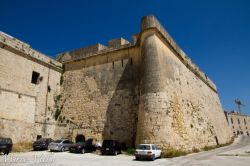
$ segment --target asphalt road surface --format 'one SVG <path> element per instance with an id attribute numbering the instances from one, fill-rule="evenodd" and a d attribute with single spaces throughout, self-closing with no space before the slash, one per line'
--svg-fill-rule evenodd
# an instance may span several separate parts
<path id="1" fill-rule="evenodd" d="M 246 151 L 250 150 L 250 137 L 245 136 L 236 140 L 234 144 L 228 146 L 205 152 L 196 153 L 185 156 L 169 159 L 164 158 L 153 161 L 136 161 L 133 156 L 122 155 L 114 156 L 103 156 L 96 154 L 89 153 L 83 154 L 73 154 L 66 152 L 56 152 L 40 151 L 20 153 L 10 153 L 7 157 L 3 155 L 0 155 L 0 166 L 4 165 L 37 166 L 53 165 L 62 166 L 101 166 L 152 166 L 189 166 L 250 166 L 250 153 L 246 153 Z"/>

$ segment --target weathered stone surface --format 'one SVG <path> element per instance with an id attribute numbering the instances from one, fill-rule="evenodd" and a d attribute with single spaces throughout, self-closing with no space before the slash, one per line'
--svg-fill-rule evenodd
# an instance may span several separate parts
<path id="1" fill-rule="evenodd" d="M 232 134 L 227 124 L 218 96 L 216 87 L 213 83 L 187 56 L 178 46 L 154 16 L 143 17 L 140 35 L 134 35 L 133 44 L 121 39 L 110 40 L 108 48 L 100 44 L 67 52 L 59 55 L 58 59 L 64 66 L 58 62 L 39 54 L 30 47 L 5 35 L 0 35 L 0 87 L 0 104 L 4 106 L 0 112 L 0 127 L 4 132 L 3 136 L 14 136 L 16 141 L 17 136 L 9 132 L 15 130 L 14 125 L 21 131 L 28 126 L 32 126 L 30 131 L 24 134 L 28 135 L 22 140 L 30 140 L 39 135 L 48 136 L 54 138 L 68 137 L 74 139 L 78 135 L 83 135 L 87 138 L 94 138 L 97 142 L 106 139 L 116 139 L 130 146 L 141 143 L 155 143 L 164 150 L 174 148 L 189 151 L 195 148 L 225 143 L 230 141 Z M 30 83 L 32 71 L 39 72 L 43 78 L 41 82 L 35 85 Z M 34 52 L 34 56 L 30 56 L 28 52 Z"/>
<path id="2" fill-rule="evenodd" d="M 13 137 L 13 142 L 22 141 L 28 141 L 35 140 L 37 135 L 48 136 L 54 137 L 54 131 L 51 131 L 47 132 L 47 125 L 56 123 L 54 116 L 53 110 L 48 108 L 54 108 L 54 95 L 60 92 L 61 63 L 58 62 L 32 49 L 26 44 L 2 33 L 0 35 L 0 78 L 0 123 L 2 127 L 0 132 L 0 136 Z M 33 71 L 40 73 L 37 84 L 31 83 Z M 34 53 L 32 55 L 28 54 L 30 52 Z M 48 85 L 50 88 L 50 93 L 48 90 Z"/>
<path id="3" fill-rule="evenodd" d="M 230 140 L 231 133 L 228 127 L 216 92 L 208 86 L 202 81 L 182 63 L 174 53 L 170 50 L 168 46 L 163 43 L 158 35 L 154 33 L 149 33 L 142 40 L 142 83 L 142 93 L 140 97 L 140 102 L 138 118 L 139 118 L 137 129 L 137 144 L 142 143 L 148 143 L 152 142 L 158 144 L 162 149 L 166 150 L 171 147 L 183 150 L 191 150 L 194 148 L 201 148 L 205 146 L 209 146 L 229 142 Z M 217 127 L 215 126 L 223 126 L 226 128 Z"/>
<path id="4" fill-rule="evenodd" d="M 111 53 L 103 59 L 100 57 L 95 57 L 65 64 L 65 69 L 63 87 L 62 91 L 63 109 L 62 113 L 59 117 L 65 117 L 64 122 L 68 121 L 72 122 L 73 138 L 78 134 L 84 134 L 86 138 L 92 137 L 99 141 L 106 139 L 116 139 L 129 145 L 132 146 L 135 140 L 137 112 L 138 108 L 138 94 L 137 81 L 136 62 L 134 58 L 134 64 L 131 64 L 131 58 L 133 57 L 133 53 L 128 54 L 128 50 L 124 51 L 120 51 L 115 53 Z M 118 57 L 121 60 L 117 60 Z M 92 65 L 93 62 L 96 65 Z"/>

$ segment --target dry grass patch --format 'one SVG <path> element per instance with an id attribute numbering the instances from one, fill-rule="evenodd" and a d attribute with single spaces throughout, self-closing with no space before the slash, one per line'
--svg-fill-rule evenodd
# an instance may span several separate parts
<path id="1" fill-rule="evenodd" d="M 190 151 L 186 151 L 178 150 L 174 148 L 171 148 L 164 152 L 163 150 L 161 157 L 166 158 L 170 158 L 182 156 L 192 153 L 197 153 L 203 151 L 207 151 L 222 147 L 230 145 L 234 142 L 234 141 L 233 137 L 228 143 L 222 144 L 211 146 L 206 146 L 201 149 L 195 148 L 194 148 Z"/>
<path id="2" fill-rule="evenodd" d="M 170 148 L 172 149 L 168 149 L 166 152 L 162 152 L 162 153 L 161 157 L 166 158 L 171 158 L 176 157 L 183 156 L 187 154 L 187 152 L 180 150 L 174 149 L 176 148 Z"/>
<path id="3" fill-rule="evenodd" d="M 20 142 L 13 144 L 13 146 L 12 151 L 15 152 L 25 152 L 32 151 L 33 147 L 32 146 L 32 142 Z"/>

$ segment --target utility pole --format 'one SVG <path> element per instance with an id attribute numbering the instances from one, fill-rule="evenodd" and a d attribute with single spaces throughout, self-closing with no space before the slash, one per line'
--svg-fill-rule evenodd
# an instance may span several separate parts
<path id="1" fill-rule="evenodd" d="M 239 99 L 235 99 L 235 101 L 234 101 L 238 108 L 238 111 L 241 115 L 241 106 L 246 106 L 243 104 L 242 103 Z"/>

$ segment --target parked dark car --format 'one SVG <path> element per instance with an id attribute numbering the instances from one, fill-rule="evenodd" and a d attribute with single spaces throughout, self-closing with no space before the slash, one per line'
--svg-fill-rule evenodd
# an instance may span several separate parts
<path id="1" fill-rule="evenodd" d="M 121 145 L 118 141 L 114 140 L 104 140 L 102 144 L 101 150 L 101 154 L 104 155 L 112 154 L 113 155 L 121 154 Z"/>
<path id="2" fill-rule="evenodd" d="M 96 148 L 94 144 L 93 143 L 93 139 L 89 139 L 85 142 L 79 142 L 70 147 L 69 150 L 71 153 L 83 153 L 96 151 Z"/>
<path id="3" fill-rule="evenodd" d="M 10 151 L 11 153 L 12 150 L 12 145 L 13 147 L 12 139 L 10 138 L 0 138 L 0 153 L 3 152 L 3 153 L 8 155 Z"/>
<path id="4" fill-rule="evenodd" d="M 69 149 L 73 144 L 73 142 L 67 139 L 60 139 L 62 140 L 57 140 L 53 141 L 49 144 L 48 149 L 51 151 L 61 151 L 61 152 L 69 150 Z"/>
<path id="5" fill-rule="evenodd" d="M 47 150 L 48 148 L 49 143 L 53 141 L 51 138 L 41 138 L 39 139 L 33 143 L 33 150 Z"/>

